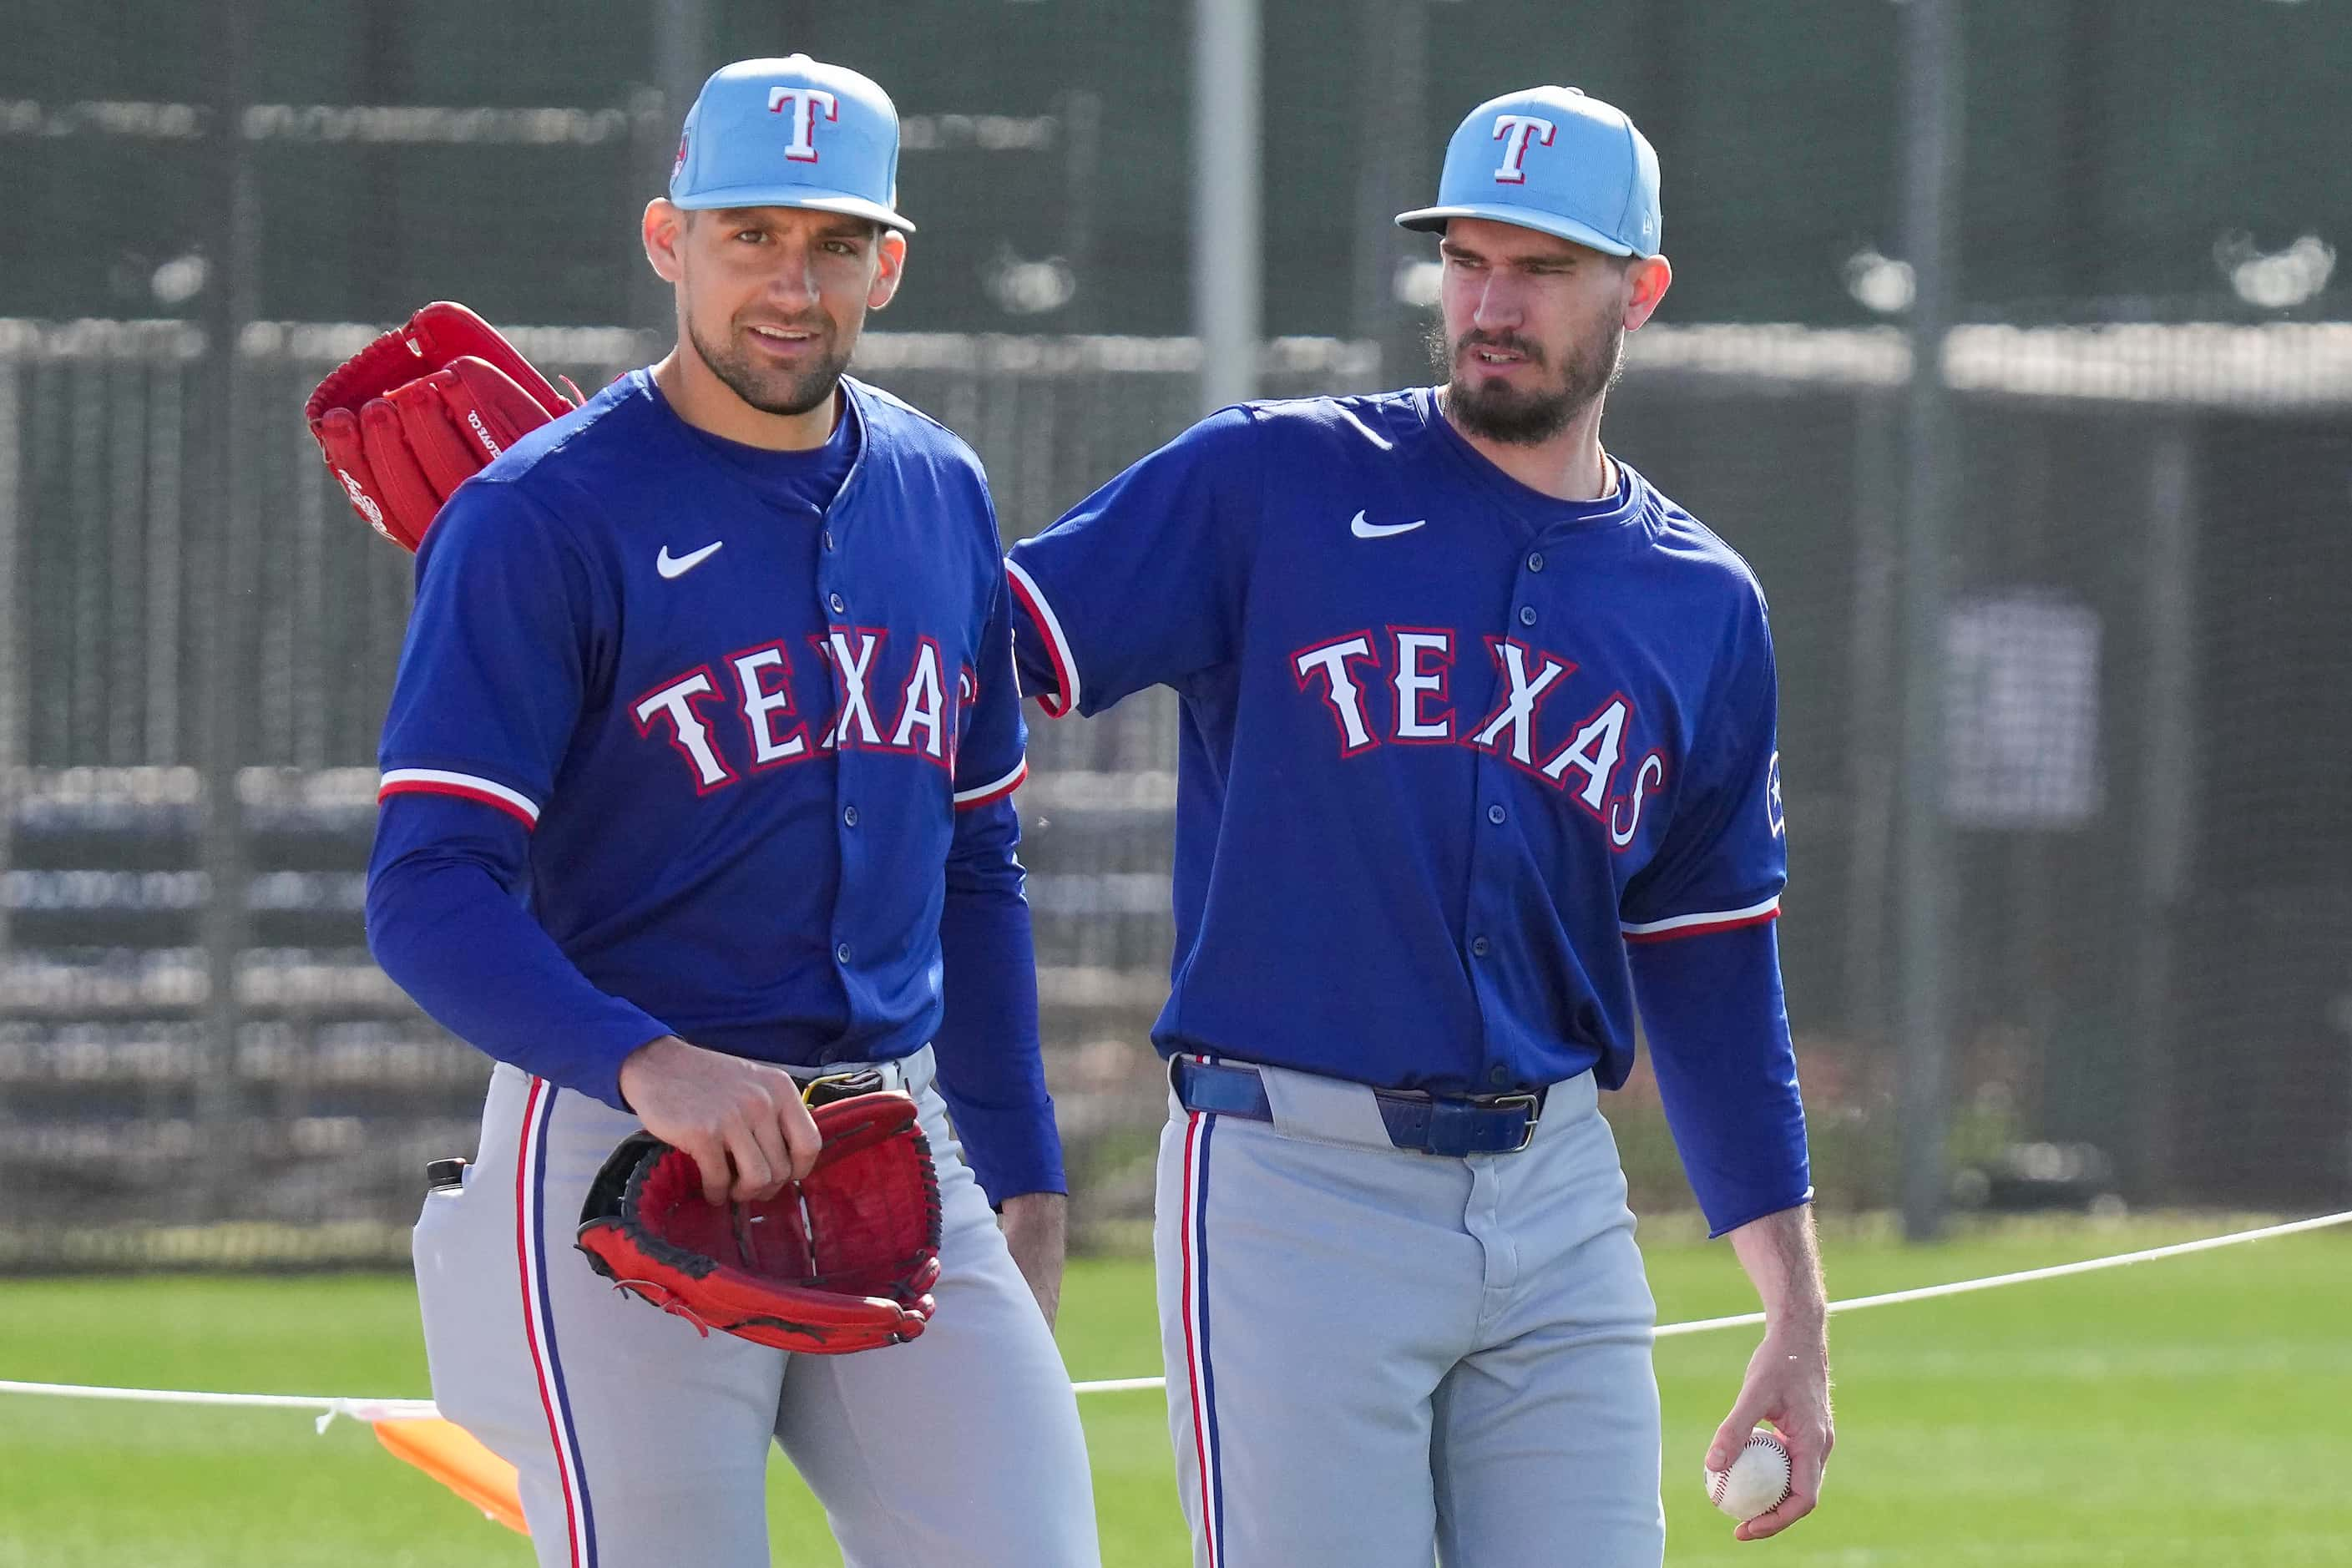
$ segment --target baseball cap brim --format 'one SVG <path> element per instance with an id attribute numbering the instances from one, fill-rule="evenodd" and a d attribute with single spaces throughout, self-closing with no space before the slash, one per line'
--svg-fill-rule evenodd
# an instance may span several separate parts
<path id="1" fill-rule="evenodd" d="M 917 232 L 915 226 L 887 205 L 849 193 L 795 184 L 735 186 L 698 192 L 683 200 L 672 197 L 673 204 L 683 210 L 708 210 L 775 205 L 836 213 L 867 219 L 907 234 Z"/>
<path id="2" fill-rule="evenodd" d="M 1443 232 L 1448 220 L 1458 218 L 1480 219 L 1527 227 L 1560 237 L 1608 255 L 1627 257 L 1635 253 L 1631 247 L 1574 219 L 1519 206 L 1496 204 L 1434 206 L 1401 213 L 1394 220 L 1399 227 L 1423 232 Z"/>

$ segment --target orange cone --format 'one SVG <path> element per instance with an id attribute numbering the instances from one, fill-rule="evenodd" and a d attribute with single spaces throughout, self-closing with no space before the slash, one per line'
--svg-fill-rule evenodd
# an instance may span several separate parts
<path id="1" fill-rule="evenodd" d="M 518 1532 L 529 1535 L 519 1497 L 516 1468 L 460 1427 L 444 1418 L 378 1420 L 370 1424 L 386 1449 L 439 1481 L 487 1516 Z"/>

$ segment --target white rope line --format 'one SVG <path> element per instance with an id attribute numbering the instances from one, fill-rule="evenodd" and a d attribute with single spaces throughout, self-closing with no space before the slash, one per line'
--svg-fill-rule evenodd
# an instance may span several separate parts
<path id="1" fill-rule="evenodd" d="M 1832 1314 L 1882 1306 L 1960 1295 L 2011 1285 L 2086 1273 L 2352 1223 L 2352 1209 L 2331 1215 L 2139 1251 L 2001 1275 L 1831 1302 L 1826 1310 Z M 1757 1312 L 1662 1325 L 1654 1329 L 1654 1339 L 1664 1339 L 1729 1328 L 1763 1325 L 1767 1314 Z M 1109 1393 L 1164 1388 L 1164 1377 L 1109 1380 L 1073 1384 L 1078 1394 Z"/>
<path id="2" fill-rule="evenodd" d="M 1074 1382 L 1073 1389 L 1076 1394 L 1103 1394 L 1165 1389 L 1164 1375 L 1130 1378 Z"/>
<path id="3" fill-rule="evenodd" d="M 2124 1254 L 2001 1275 L 1853 1299 L 1828 1304 L 1831 1313 L 1960 1295 L 2005 1286 L 2077 1275 L 2324 1228 L 2352 1221 L 2352 1210 L 2294 1222 Z M 1654 1338 L 1666 1338 L 1727 1328 L 1764 1324 L 1767 1317 L 1760 1312 L 1663 1325 L 1654 1330 Z"/>
<path id="4" fill-rule="evenodd" d="M 322 1412 L 315 1424 L 321 1433 L 339 1415 L 364 1421 L 435 1418 L 439 1412 L 430 1400 L 152 1390 L 0 1380 L 0 1393 L 156 1404 L 304 1409 Z M 2326 1215 L 2133 1252 L 2006 1274 L 1834 1301 L 1827 1309 L 1831 1314 L 1960 1295 L 2007 1286 L 2089 1273 L 2352 1223 L 2352 1209 Z M 1764 1323 L 1761 1311 L 1657 1326 L 1653 1337 L 1661 1339 Z M 1076 1382 L 1073 1391 L 1083 1395 L 1164 1389 L 1164 1376 Z"/>
<path id="5" fill-rule="evenodd" d="M 363 1421 L 436 1418 L 439 1411 L 430 1400 L 154 1390 L 0 1380 L 0 1394 L 19 1394 L 96 1400 L 173 1405 L 301 1409 L 321 1411 L 315 1426 L 322 1433 L 339 1415 Z"/>

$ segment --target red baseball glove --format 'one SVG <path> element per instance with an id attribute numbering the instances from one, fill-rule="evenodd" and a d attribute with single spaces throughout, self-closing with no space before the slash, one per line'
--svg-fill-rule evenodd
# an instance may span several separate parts
<path id="1" fill-rule="evenodd" d="M 383 333 L 323 379 L 306 404 L 305 417 L 331 472 L 362 518 L 386 537 L 414 552 L 449 494 L 521 436 L 565 413 L 580 399 L 575 386 L 569 401 L 498 331 L 463 305 L 439 300 L 419 310 L 404 326 Z"/>
<path id="2" fill-rule="evenodd" d="M 817 1106 L 811 1112 L 824 1142 L 810 1174 L 765 1203 L 711 1205 L 692 1156 L 644 1132 L 622 1142 L 591 1186 L 577 1240 L 598 1272 L 667 1311 L 775 1348 L 816 1353 L 845 1353 L 913 1339 L 935 1310 L 929 1290 L 940 1276 L 940 1203 L 934 1169 L 914 1100 L 901 1092 L 870 1092 Z"/>

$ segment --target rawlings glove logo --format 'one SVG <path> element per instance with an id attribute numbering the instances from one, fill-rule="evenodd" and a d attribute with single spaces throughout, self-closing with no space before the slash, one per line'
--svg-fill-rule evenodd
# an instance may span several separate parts
<path id="1" fill-rule="evenodd" d="M 346 470 L 338 468 L 336 474 L 354 507 L 376 531 L 390 537 L 385 526 L 381 510 L 373 500 Z"/>

